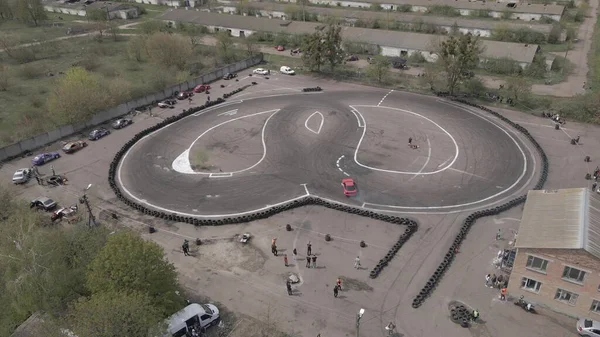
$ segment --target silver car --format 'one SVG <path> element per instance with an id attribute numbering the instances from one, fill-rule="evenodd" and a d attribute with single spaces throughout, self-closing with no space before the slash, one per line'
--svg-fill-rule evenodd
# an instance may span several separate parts
<path id="1" fill-rule="evenodd" d="M 579 319 L 577 322 L 577 331 L 580 336 L 591 337 L 600 337 L 600 322 L 588 319 L 582 318 L 584 319 Z"/>
<path id="2" fill-rule="evenodd" d="M 31 169 L 25 168 L 21 168 L 23 169 L 18 169 L 14 174 L 12 180 L 14 184 L 22 184 L 28 182 L 31 177 Z"/>

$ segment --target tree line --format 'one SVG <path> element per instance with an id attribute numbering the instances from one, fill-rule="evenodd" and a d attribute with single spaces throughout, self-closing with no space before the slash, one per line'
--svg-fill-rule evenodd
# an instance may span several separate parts
<path id="1" fill-rule="evenodd" d="M 31 24 L 37 27 L 42 22 L 47 19 L 47 14 L 45 11 L 41 0 L 0 0 L 0 19 L 5 20 L 16 20 L 27 24 Z"/>

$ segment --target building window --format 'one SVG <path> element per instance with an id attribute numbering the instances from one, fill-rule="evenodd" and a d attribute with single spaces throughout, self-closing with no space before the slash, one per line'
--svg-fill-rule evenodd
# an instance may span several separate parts
<path id="1" fill-rule="evenodd" d="M 598 300 L 593 300 L 590 310 L 591 311 L 598 313 L 600 313 L 600 301 Z"/>
<path id="2" fill-rule="evenodd" d="M 563 272 L 562 278 L 566 280 L 579 283 L 583 283 L 586 272 L 572 267 L 570 267 L 566 266 Z"/>
<path id="3" fill-rule="evenodd" d="M 529 255 L 527 261 L 526 268 L 536 271 L 545 273 L 547 268 L 548 261 L 540 258 Z"/>
<path id="4" fill-rule="evenodd" d="M 555 299 L 559 301 L 564 302 L 570 305 L 575 305 L 578 298 L 578 294 L 573 293 L 562 289 L 558 288 L 556 293 L 555 295 Z"/>
<path id="5" fill-rule="evenodd" d="M 539 291 L 542 284 L 541 282 L 531 279 L 523 277 L 521 283 L 521 288 L 530 291 L 537 293 Z"/>

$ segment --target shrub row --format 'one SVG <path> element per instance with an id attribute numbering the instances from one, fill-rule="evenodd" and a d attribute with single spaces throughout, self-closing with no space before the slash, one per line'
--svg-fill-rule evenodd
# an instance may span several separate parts
<path id="1" fill-rule="evenodd" d="M 496 215 L 500 213 L 522 204 L 526 201 L 526 195 L 523 195 L 498 206 L 492 208 L 477 211 L 469 215 L 464 221 L 460 231 L 455 238 L 451 246 L 440 264 L 420 292 L 413 300 L 412 307 L 417 309 L 430 296 L 453 261 L 459 248 L 472 226 L 479 218 Z M 534 188 L 536 190 L 542 189 L 547 179 L 548 171 L 548 160 L 547 156 L 540 145 L 531 135 L 527 129 L 496 112 L 486 107 L 472 103 L 462 99 L 453 98 L 454 101 L 474 107 L 478 108 L 502 120 L 524 134 L 535 147 L 539 154 L 542 160 L 542 165 L 541 174 L 537 183 Z M 443 92 L 442 94 L 438 96 L 445 96 Z"/>
<path id="2" fill-rule="evenodd" d="M 322 88 L 317 86 L 318 87 L 308 88 L 303 88 L 302 91 L 305 92 L 318 92 L 323 90 Z"/>
<path id="3" fill-rule="evenodd" d="M 246 89 L 252 85 L 245 85 L 231 92 L 223 94 L 223 99 L 226 99 Z M 253 84 L 255 83 L 254 81 Z"/>

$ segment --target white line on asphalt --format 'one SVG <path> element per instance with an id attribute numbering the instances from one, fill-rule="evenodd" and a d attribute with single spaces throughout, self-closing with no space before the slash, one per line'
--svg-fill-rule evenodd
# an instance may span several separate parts
<path id="1" fill-rule="evenodd" d="M 323 126 L 324 122 L 324 118 L 323 114 L 318 111 L 316 111 L 308 117 L 305 122 L 305 127 L 310 131 L 316 134 L 320 134 L 320 132 Z M 319 127 L 317 131 L 314 130 L 309 127 L 308 124 L 309 120 L 316 114 L 317 114 L 321 117 L 321 121 Z"/>
<path id="2" fill-rule="evenodd" d="M 418 172 L 412 177 L 407 181 L 409 181 L 413 180 L 415 178 L 423 171 L 430 161 L 431 155 L 432 150 L 430 141 L 428 137 L 427 136 L 428 150 L 428 154 L 426 160 L 424 164 Z"/>
<path id="3" fill-rule="evenodd" d="M 350 105 L 351 111 L 355 116 L 357 119 L 359 129 L 361 127 L 365 128 L 365 124 L 363 120 L 361 120 L 361 116 L 356 109 L 351 106 Z"/>
<path id="4" fill-rule="evenodd" d="M 204 109 L 193 114 L 191 115 L 194 116 L 199 116 L 211 111 L 222 108 L 226 106 L 243 103 L 242 99 L 238 101 L 236 101 L 224 102 L 220 104 Z"/>
<path id="5" fill-rule="evenodd" d="M 337 165 L 338 170 L 340 170 L 344 175 L 349 177 L 350 175 L 343 170 L 340 166 L 340 161 L 346 156 L 344 155 L 343 155 L 339 157 L 336 162 L 336 167 Z"/>
<path id="6" fill-rule="evenodd" d="M 454 171 L 459 173 L 468 175 L 476 177 L 482 179 L 486 180 L 490 180 L 490 179 L 479 175 L 461 170 L 455 169 L 456 168 L 451 168 L 448 170 Z"/>
<path id="7" fill-rule="evenodd" d="M 436 167 L 438 168 L 442 167 L 444 165 L 453 158 L 451 157 L 448 158 L 448 159 L 443 162 L 439 165 Z"/>
<path id="8" fill-rule="evenodd" d="M 299 91 L 303 88 L 295 88 L 283 87 L 279 87 L 279 88 L 263 90 L 256 91 L 243 93 L 239 94 L 237 97 L 254 94 L 262 92 L 268 92 L 272 91 L 285 90 Z M 270 85 L 272 84 L 267 84 Z"/>
<path id="9" fill-rule="evenodd" d="M 209 178 L 216 178 L 231 177 L 232 175 L 232 173 L 210 173 L 209 176 Z"/>
<path id="10" fill-rule="evenodd" d="M 231 116 L 237 114 L 238 110 L 239 109 L 236 109 L 232 110 L 218 114 L 218 116 L 222 116 L 227 115 Z"/>
<path id="11" fill-rule="evenodd" d="M 198 140 L 206 134 L 216 128 L 228 123 L 245 118 L 268 113 L 272 113 L 265 122 L 262 129 L 261 139 L 263 148 L 263 154 L 260 160 L 252 166 L 241 170 L 229 172 L 224 172 L 223 174 L 227 173 L 234 174 L 244 172 L 253 168 L 260 164 L 266 158 L 266 150 L 265 131 L 269 121 L 280 109 L 272 109 L 274 110 L 265 111 L 253 114 L 238 117 L 220 123 L 208 129 L 195 139 L 188 148 L 173 161 L 172 168 L 177 172 L 187 174 L 194 174 L 209 175 L 212 173 L 197 172 L 192 169 L 189 157 L 191 149 Z"/>
<path id="12" fill-rule="evenodd" d="M 306 194 L 306 195 L 310 195 L 310 194 L 308 190 L 307 185 L 305 182 L 304 184 L 300 184 L 304 187 Z"/>
<path id="13" fill-rule="evenodd" d="M 394 90 L 393 89 L 391 90 L 385 95 L 383 97 L 379 103 L 378 102 L 377 106 L 380 106 L 384 101 L 387 97 L 387 96 L 391 94 Z"/>
<path id="14" fill-rule="evenodd" d="M 429 175 L 436 174 L 443 171 L 447 169 L 453 165 L 457 159 L 459 155 L 459 148 L 456 141 L 452 135 L 438 124 L 432 120 L 422 115 L 415 113 L 411 111 L 398 108 L 379 106 L 356 105 L 350 107 L 359 114 L 365 122 L 362 135 L 355 150 L 354 156 L 354 160 L 358 165 L 372 170 L 377 171 L 395 174 L 399 174 L 416 175 L 414 174 Z M 356 107 L 382 108 L 387 109 L 395 110 L 411 114 L 425 119 L 433 124 L 443 131 L 447 135 L 448 135 L 454 144 L 455 148 L 455 155 L 451 163 L 444 167 L 435 171 L 427 172 L 411 172 L 391 170 L 376 168 L 369 166 L 363 164 L 359 162 L 357 158 L 359 150 L 366 133 L 366 121 L 360 112 Z"/>

